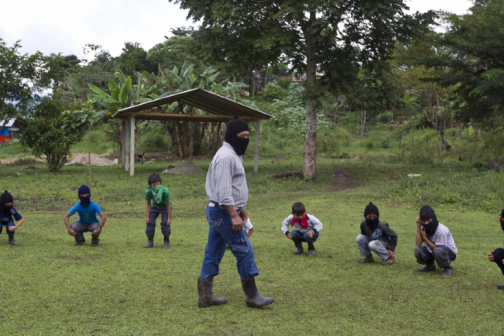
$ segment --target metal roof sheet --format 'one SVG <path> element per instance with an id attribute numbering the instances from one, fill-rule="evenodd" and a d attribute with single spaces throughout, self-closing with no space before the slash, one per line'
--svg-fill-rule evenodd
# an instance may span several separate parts
<path id="1" fill-rule="evenodd" d="M 8 124 L 4 125 L 5 121 L 5 120 L 0 121 L 0 127 L 12 127 L 14 124 L 16 120 L 16 118 L 10 118 L 7 123 Z"/>
<path id="2" fill-rule="evenodd" d="M 199 88 L 194 89 L 175 94 L 148 102 L 128 107 L 117 111 L 112 117 L 121 118 L 126 118 L 135 115 L 136 118 L 149 120 L 151 116 L 153 120 L 184 120 L 203 121 L 201 119 L 208 121 L 224 121 L 234 116 L 238 116 L 248 121 L 267 119 L 273 118 L 272 116 L 260 111 L 244 105 L 232 100 Z M 156 113 L 139 113 L 142 111 L 147 111 L 158 106 L 172 103 L 178 102 L 207 112 L 218 117 L 212 118 L 212 116 L 203 116 L 195 114 L 171 114 L 165 113 L 165 116 L 157 110 Z"/>

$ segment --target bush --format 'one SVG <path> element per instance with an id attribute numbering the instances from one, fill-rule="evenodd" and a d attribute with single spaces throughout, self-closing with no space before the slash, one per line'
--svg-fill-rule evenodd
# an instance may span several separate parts
<path id="1" fill-rule="evenodd" d="M 284 77 L 282 78 L 278 78 L 277 83 L 282 88 L 287 90 L 291 84 L 292 82 L 292 78 L 288 77 Z"/>
<path id="2" fill-rule="evenodd" d="M 61 118 L 64 107 L 61 101 L 45 98 L 37 105 L 33 114 L 23 119 L 26 124 L 23 135 L 20 139 L 21 143 L 25 148 L 29 148 L 34 156 L 39 157 L 45 154 L 49 171 L 58 171 L 67 161 L 67 157 L 70 151 L 70 147 L 74 144 L 78 143 L 82 138 L 85 130 L 69 130 L 63 129 L 64 123 Z"/>
<path id="3" fill-rule="evenodd" d="M 269 102 L 273 102 L 276 99 L 283 99 L 287 96 L 288 92 L 288 90 L 283 88 L 282 86 L 274 84 L 270 84 L 266 86 L 259 92 L 259 97 L 264 100 Z"/>

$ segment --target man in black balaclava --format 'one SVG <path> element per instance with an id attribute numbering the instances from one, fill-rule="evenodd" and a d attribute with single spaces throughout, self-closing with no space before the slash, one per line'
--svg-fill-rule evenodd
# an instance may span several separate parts
<path id="1" fill-rule="evenodd" d="M 206 210 L 206 215 L 209 225 L 208 239 L 198 284 L 199 299 L 198 306 L 201 308 L 228 303 L 225 297 L 218 298 L 213 296 L 212 290 L 214 277 L 219 274 L 219 266 L 228 245 L 236 259 L 238 271 L 240 275 L 243 289 L 246 295 L 246 304 L 250 307 L 261 307 L 273 303 L 273 298 L 265 297 L 259 294 L 256 286 L 255 279 L 259 272 L 254 259 L 254 250 L 244 231 L 244 224 L 248 219 L 246 205 L 248 198 L 248 190 L 243 163 L 243 155 L 249 143 L 249 130 L 247 122 L 235 116 L 227 125 L 225 141 L 214 157 L 209 167 L 206 179 L 206 192 L 209 199 Z"/>
<path id="2" fill-rule="evenodd" d="M 13 206 L 13 196 L 6 190 L 0 197 L 0 234 L 4 225 L 5 225 L 7 234 L 9 238 L 9 244 L 15 246 L 19 244 L 14 240 L 14 234 L 16 229 L 24 222 L 24 218 L 19 214 Z M 16 220 L 18 224 L 14 224 L 14 220 Z"/>
<path id="3" fill-rule="evenodd" d="M 493 251 L 489 253 L 488 258 L 490 262 L 495 262 L 500 269 L 504 276 L 504 249 L 502 248 L 498 248 Z M 500 224 L 503 231 L 504 231 L 504 210 L 503 208 L 500 218 Z M 497 287 L 499 289 L 504 289 L 504 284 L 498 284 Z"/>
<path id="4" fill-rule="evenodd" d="M 361 232 L 356 238 L 357 244 L 361 254 L 364 258 L 359 261 L 361 263 L 370 263 L 375 261 L 371 252 L 375 252 L 382 260 L 384 265 L 390 265 L 394 263 L 395 257 L 394 253 L 397 243 L 397 235 L 393 230 L 389 228 L 388 224 L 379 220 L 379 211 L 376 205 L 370 203 L 365 207 L 364 215 L 365 219 L 362 221 L 360 226 Z"/>
<path id="5" fill-rule="evenodd" d="M 420 209 L 420 216 L 416 220 L 417 229 L 415 255 L 417 259 L 417 263 L 425 265 L 424 267 L 416 269 L 421 272 L 432 271 L 436 269 L 434 262 L 435 261 L 439 267 L 445 269 L 440 275 L 449 276 L 454 272 L 450 262 L 455 260 L 458 251 L 451 233 L 447 227 L 437 221 L 437 217 L 433 209 L 430 206 L 426 205 Z M 421 245 L 425 243 L 425 247 Z"/>
<path id="6" fill-rule="evenodd" d="M 228 122 L 225 135 L 225 141 L 233 148 L 237 155 L 244 155 L 249 143 L 249 138 L 247 133 L 246 137 L 244 133 L 250 132 L 247 122 L 246 122 L 238 117 L 235 117 Z"/>

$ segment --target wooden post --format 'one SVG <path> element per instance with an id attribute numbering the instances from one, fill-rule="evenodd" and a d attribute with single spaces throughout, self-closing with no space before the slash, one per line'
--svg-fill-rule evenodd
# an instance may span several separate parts
<path id="1" fill-rule="evenodd" d="M 130 120 L 130 176 L 134 176 L 134 170 L 135 150 L 135 116 L 132 116 Z"/>
<path id="2" fill-rule="evenodd" d="M 124 143 L 125 151 L 125 171 L 129 171 L 130 161 L 130 149 L 129 144 L 130 140 L 130 119 L 126 119 L 125 122 L 125 139 Z"/>
<path id="3" fill-rule="evenodd" d="M 126 136 L 126 122 L 125 120 L 121 120 L 121 167 L 124 171 L 125 167 L 126 155 L 126 140 L 125 142 Z"/>
<path id="4" fill-rule="evenodd" d="M 256 121 L 255 124 L 255 143 L 254 162 L 254 172 L 258 172 L 258 168 L 259 152 L 259 132 L 259 121 Z"/>

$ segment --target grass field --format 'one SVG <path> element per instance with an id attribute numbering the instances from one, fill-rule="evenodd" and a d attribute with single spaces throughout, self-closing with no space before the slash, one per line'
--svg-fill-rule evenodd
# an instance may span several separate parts
<path id="1" fill-rule="evenodd" d="M 359 160 L 321 157 L 318 165 L 319 179 L 314 183 L 291 179 L 273 179 L 270 174 L 299 169 L 302 159 L 296 155 L 264 157 L 260 163 L 260 173 L 253 174 L 251 157 L 245 160 L 250 193 L 248 208 L 255 231 L 251 238 L 260 272 L 257 282 L 261 294 L 275 297 L 275 303 L 264 309 L 247 308 L 232 254 L 227 251 L 221 266 L 221 273 L 215 280 L 214 295 L 227 297 L 228 305 L 198 309 L 196 282 L 202 261 L 206 238 L 204 175 L 192 176 L 163 175 L 163 184 L 169 188 L 173 198 L 172 248 L 163 250 L 159 225 L 154 249 L 142 249 L 146 241 L 144 230 L 145 202 L 143 198 L 149 175 L 175 163 L 167 162 L 136 166 L 135 177 L 130 177 L 118 167 L 94 167 L 93 172 L 97 187 L 92 189 L 92 199 L 98 202 L 108 216 L 99 247 L 89 247 L 89 235 L 85 246 L 75 247 L 61 220 L 66 211 L 78 201 L 76 193 L 79 186 L 88 182 L 87 166 L 69 166 L 51 175 L 42 164 L 31 170 L 21 166 L 0 167 L 0 190 L 9 190 L 14 196 L 17 209 L 27 220 L 15 233 L 20 246 L 10 247 L 4 231 L 0 237 L 1 268 L 0 306 L 2 335 L 278 335 L 302 334 L 323 335 L 401 335 L 424 334 L 457 335 L 498 335 L 504 333 L 498 314 L 504 293 L 494 287 L 504 280 L 496 265 L 489 263 L 486 257 L 489 251 L 502 246 L 503 235 L 496 214 L 503 204 L 501 195 L 502 173 L 476 171 L 469 167 L 450 165 L 408 165 L 373 159 L 364 152 Z M 459 196 L 444 203 L 432 203 L 440 221 L 450 228 L 459 250 L 452 277 L 442 278 L 439 273 L 419 274 L 413 253 L 416 228 L 414 222 L 421 205 L 449 192 Z M 399 236 L 395 265 L 386 267 L 379 264 L 358 264 L 360 257 L 355 241 L 364 208 L 370 200 L 379 206 L 382 220 L 386 220 Z M 316 257 L 292 256 L 293 244 L 281 233 L 280 226 L 295 201 L 305 202 L 308 212 L 315 215 L 325 224 L 318 241 Z M 408 182 L 407 173 L 423 173 L 417 182 Z M 206 170 L 210 160 L 193 161 Z M 480 196 L 485 200 L 474 200 L 474 207 L 465 198 Z"/>

